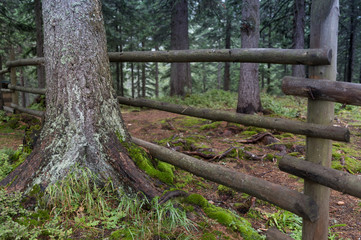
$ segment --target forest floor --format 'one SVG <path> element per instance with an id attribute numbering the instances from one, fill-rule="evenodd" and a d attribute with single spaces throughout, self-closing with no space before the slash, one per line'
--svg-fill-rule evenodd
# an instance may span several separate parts
<path id="1" fill-rule="evenodd" d="M 209 120 L 196 118 L 155 110 L 128 107 L 122 106 L 122 113 L 125 124 L 132 136 L 170 148 L 215 164 L 219 164 L 243 173 L 258 177 L 271 182 L 283 185 L 295 190 L 302 192 L 303 188 L 303 179 L 288 174 L 279 170 L 277 161 L 286 154 L 300 158 L 304 158 L 305 150 L 305 137 L 293 134 L 223 122 L 213 122 Z M 287 233 L 293 233 L 294 239 L 301 239 L 300 218 L 269 203 L 219 185 L 176 168 L 174 184 L 165 184 L 158 181 L 159 185 L 163 190 L 172 189 L 181 189 L 189 193 L 196 193 L 201 195 L 213 205 L 228 209 L 251 222 L 254 229 L 263 235 L 270 227 L 274 226 Z M 332 167 L 337 169 L 355 174 L 361 174 L 361 108 L 354 108 L 342 110 L 337 109 L 338 113 L 335 118 L 335 124 L 348 127 L 352 135 L 350 143 L 333 142 Z M 329 239 L 346 239 L 357 240 L 361 239 L 361 200 L 357 198 L 331 190 L 330 208 Z M 243 239 L 239 233 L 232 231 L 230 227 L 224 226 L 211 219 L 205 220 L 201 209 L 196 209 L 196 213 L 187 212 L 188 218 L 198 224 L 203 223 L 202 232 L 192 233 L 198 239 Z M 16 150 L 23 142 L 25 124 L 20 121 L 20 125 L 14 129 L 5 128 L 0 126 L 0 149 L 11 149 Z M 84 229 L 90 226 L 71 220 L 70 225 L 73 229 L 73 239 L 83 239 L 84 235 L 103 231 L 103 234 L 110 234 L 108 230 L 104 231 L 101 226 L 95 231 L 93 225 L 84 233 Z M 303 109 L 294 116 L 301 121 L 305 120 L 305 114 Z M 206 237 L 205 231 L 213 234 L 211 238 Z M 164 239 L 153 235 L 151 239 Z M 304 110 L 304 101 L 299 103 Z M 74 208 L 78 215 L 78 206 Z M 277 118 L 283 114 L 275 114 Z M 89 224 L 95 222 L 90 220 Z M 85 227 L 75 227 L 80 225 Z"/>
<path id="2" fill-rule="evenodd" d="M 206 149 L 208 153 L 212 153 L 217 156 L 225 152 L 232 147 L 237 148 L 239 152 L 247 153 L 232 157 L 228 156 L 219 160 L 205 160 L 216 164 L 220 164 L 232 169 L 261 178 L 274 183 L 280 184 L 299 191 L 303 190 L 303 179 L 288 174 L 279 170 L 276 160 L 284 154 L 289 154 L 299 157 L 304 157 L 305 138 L 301 136 L 262 129 L 223 122 L 213 122 L 156 110 L 134 110 L 126 111 L 123 115 L 126 125 L 132 136 L 151 142 L 165 145 L 181 152 L 185 152 L 194 156 L 198 153 L 201 155 L 202 149 Z M 233 192 L 220 192 L 217 184 L 194 176 L 194 180 L 187 184 L 184 190 L 194 193 L 199 193 L 208 200 L 222 207 L 232 209 L 250 220 L 254 228 L 263 231 L 267 229 L 273 214 L 277 212 L 279 208 L 260 200 L 255 201 L 248 212 L 242 214 L 242 209 L 235 208 L 235 203 L 245 201 L 244 194 Z M 330 209 L 330 234 L 336 239 L 340 238 L 356 240 L 361 238 L 361 200 L 357 198 L 331 190 Z M 360 163 L 361 159 L 361 122 L 343 118 L 338 118 L 338 125 L 348 126 L 352 134 L 351 143 L 334 143 L 335 158 L 338 152 L 342 155 L 340 159 L 333 160 L 343 162 L 346 156 Z M 266 132 L 278 140 L 277 145 L 286 147 L 273 147 L 261 140 L 253 143 L 247 143 L 243 141 Z M 349 171 L 345 166 L 344 171 Z M 191 145 L 186 147 L 189 141 Z"/>

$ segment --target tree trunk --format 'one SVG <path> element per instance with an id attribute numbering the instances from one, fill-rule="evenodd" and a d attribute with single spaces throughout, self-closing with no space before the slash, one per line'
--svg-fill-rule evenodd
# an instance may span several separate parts
<path id="1" fill-rule="evenodd" d="M 44 57 L 44 45 L 43 30 L 42 32 L 43 26 L 42 11 L 41 0 L 35 0 L 35 15 L 36 35 L 36 53 L 37 57 Z M 38 87 L 41 88 L 45 88 L 46 84 L 45 77 L 45 68 L 42 64 L 37 66 L 37 71 Z"/>
<path id="2" fill-rule="evenodd" d="M 349 36 L 348 54 L 347 69 L 346 73 L 347 71 L 346 81 L 348 82 L 352 82 L 352 78 L 354 67 L 354 57 L 355 45 L 356 25 L 356 21 L 357 16 L 356 12 L 355 1 L 353 0 L 349 0 L 350 8 L 350 17 Z"/>
<path id="3" fill-rule="evenodd" d="M 0 91 L 0 110 L 3 110 L 4 103 L 2 91 Z M 2 87 L 2 82 L 4 79 L 3 74 L 0 74 L 0 90 Z M 2 57 L 0 54 L 0 72 L 2 69 Z"/>
<path id="4" fill-rule="evenodd" d="M 262 110 L 260 98 L 259 82 L 258 77 L 258 64 L 254 63 L 241 63 L 240 72 L 240 77 L 238 94 L 237 113 L 246 113 L 250 114 L 258 112 Z M 242 16 L 241 39 L 242 48 L 257 48 L 259 41 L 259 0 L 243 0 Z"/>
<path id="5" fill-rule="evenodd" d="M 158 99 L 159 95 L 159 69 L 158 62 L 155 62 L 155 95 Z M 159 47 L 157 45 L 155 48 L 156 51 L 159 51 Z"/>
<path id="6" fill-rule="evenodd" d="M 231 47 L 231 32 L 232 28 L 231 21 L 231 14 L 229 9 L 227 9 L 226 23 L 225 36 L 225 47 L 226 49 L 230 49 Z M 223 88 L 225 91 L 229 91 L 230 89 L 230 62 L 226 62 L 225 64 L 224 71 L 224 84 Z M 227 7 L 227 2 L 226 5 Z"/>
<path id="7" fill-rule="evenodd" d="M 140 80 L 141 82 L 140 73 L 140 65 L 138 62 L 137 67 L 137 96 L 138 98 L 141 97 L 141 93 Z"/>
<path id="8" fill-rule="evenodd" d="M 305 22 L 304 24 L 305 14 L 305 0 L 294 0 L 294 9 L 293 30 L 293 48 L 296 49 L 303 49 L 304 47 L 304 28 Z M 297 77 L 305 77 L 305 66 L 301 65 L 292 65 L 292 76 Z"/>
<path id="9" fill-rule="evenodd" d="M 189 49 L 188 28 L 188 0 L 173 0 L 172 8 L 171 21 L 171 49 L 176 50 Z M 176 95 L 180 96 L 184 96 L 187 90 L 190 91 L 191 87 L 190 67 L 190 63 L 172 63 L 171 66 L 170 92 L 170 96 Z M 186 85 L 189 89 L 185 90 Z"/>
<path id="10" fill-rule="evenodd" d="M 82 2 L 77 4 L 70 1 L 63 1 L 43 0 L 44 34 L 44 46 L 47 87 L 46 96 L 47 108 L 44 125 L 39 138 L 33 151 L 23 163 L 2 181 L 1 185 L 10 184 L 9 190 L 25 190 L 31 188 L 35 183 L 44 187 L 61 179 L 76 165 L 89 168 L 92 172 L 105 180 L 111 178 L 114 184 L 120 186 L 143 192 L 149 197 L 153 197 L 159 193 L 149 181 L 144 173 L 137 168 L 134 163 L 128 156 L 117 135 L 124 141 L 129 141 L 130 137 L 124 126 L 117 100 L 113 94 L 106 45 L 106 40 L 100 1 L 96 0 Z"/>
<path id="11" fill-rule="evenodd" d="M 132 63 L 130 64 L 131 68 L 131 90 L 132 98 L 136 97 L 135 96 L 135 90 L 134 75 L 134 63 Z"/>

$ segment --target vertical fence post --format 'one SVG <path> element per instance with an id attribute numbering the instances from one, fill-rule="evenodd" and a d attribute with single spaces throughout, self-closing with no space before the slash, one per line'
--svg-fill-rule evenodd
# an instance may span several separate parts
<path id="1" fill-rule="evenodd" d="M 330 66 L 310 67 L 310 78 L 317 79 L 323 79 L 336 80 L 337 54 L 338 16 L 339 17 L 339 0 L 313 0 L 311 12 L 311 29 L 310 48 L 332 48 L 332 61 Z M 329 205 L 330 189 L 321 185 L 315 183 L 311 181 L 305 180 L 304 189 L 304 193 L 312 197 L 318 203 L 320 219 L 313 223 L 304 219 L 302 237 L 303 240 L 328 240 Z M 330 167 L 332 155 L 332 144 L 331 140 L 307 137 L 306 144 L 306 158 L 308 161 Z M 334 116 L 334 103 L 323 101 L 310 100 L 308 102 L 308 122 L 328 125 L 332 124 Z"/>
<path id="2" fill-rule="evenodd" d="M 11 67 L 10 70 L 10 81 L 11 85 L 16 86 L 17 84 L 16 73 L 16 69 L 15 67 Z M 12 93 L 12 104 L 18 105 L 19 98 L 18 96 L 18 92 L 14 90 Z M 15 54 L 14 49 L 12 46 L 10 49 L 10 61 L 16 60 L 15 59 Z"/>

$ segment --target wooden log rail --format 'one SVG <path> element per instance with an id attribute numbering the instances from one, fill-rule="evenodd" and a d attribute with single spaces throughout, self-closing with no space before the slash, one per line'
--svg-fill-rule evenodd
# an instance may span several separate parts
<path id="1" fill-rule="evenodd" d="M 110 62 L 247 62 L 264 63 L 287 64 L 301 64 L 313 66 L 318 65 L 329 65 L 332 57 L 332 51 L 329 49 L 282 49 L 260 48 L 253 48 L 251 49 L 211 49 L 189 50 L 152 51 L 119 52 L 108 52 Z M 44 58 L 34 58 L 30 59 L 20 59 L 6 62 L 7 68 L 14 67 L 44 64 Z"/>
<path id="2" fill-rule="evenodd" d="M 15 86 L 11 84 L 9 84 L 8 87 L 9 89 L 18 91 L 30 93 L 37 94 L 45 95 L 46 90 L 44 89 L 37 88 L 25 87 L 19 86 Z"/>
<path id="3" fill-rule="evenodd" d="M 299 159 L 294 157 L 288 156 L 284 156 L 279 162 L 279 168 L 283 171 L 297 176 L 302 178 L 307 179 L 320 184 L 331 188 L 338 191 L 357 197 L 361 199 L 361 175 L 353 175 L 348 173 L 325 167 L 321 165 Z"/>
<path id="4" fill-rule="evenodd" d="M 20 112 L 28 113 L 28 114 L 40 117 L 43 117 L 45 113 L 44 111 L 41 111 L 25 108 L 15 104 L 11 103 L 11 107 L 14 109 L 19 111 Z"/>
<path id="5" fill-rule="evenodd" d="M 361 84 L 342 82 L 333 81 L 322 79 L 316 79 L 300 78 L 287 76 L 282 79 L 282 90 L 285 94 L 299 96 L 303 97 L 307 97 L 313 100 L 321 100 L 337 102 L 345 104 L 349 104 L 354 105 L 361 106 Z"/>
<path id="6" fill-rule="evenodd" d="M 189 50 L 152 51 L 117 52 L 112 52 L 108 53 L 111 62 L 245 62 L 264 63 L 287 64 L 321 65 L 329 65 L 332 57 L 332 51 L 328 49 L 282 49 L 260 48 L 252 48 L 248 49 L 211 49 Z"/>
<path id="7" fill-rule="evenodd" d="M 294 121 L 286 119 L 266 117 L 256 115 L 242 114 L 233 112 L 196 108 L 161 102 L 151 100 L 126 98 L 127 97 L 118 97 L 118 103 L 139 107 L 147 107 L 156 109 L 175 113 L 218 121 L 224 121 L 242 124 L 244 125 L 260 127 L 270 129 L 275 129 L 280 131 L 320 138 L 330 139 L 340 141 L 349 142 L 350 138 L 350 134 L 347 128 L 338 127 L 318 124 L 307 123 L 299 121 Z"/>
<path id="8" fill-rule="evenodd" d="M 147 149 L 152 156 L 160 160 L 171 164 L 196 175 L 212 181 L 251 195 L 274 204 L 282 208 L 292 212 L 310 221 L 316 221 L 318 218 L 318 207 L 310 197 L 281 185 L 275 184 L 262 179 L 238 172 L 219 165 L 206 162 L 172 150 L 132 137 L 134 143 Z"/>

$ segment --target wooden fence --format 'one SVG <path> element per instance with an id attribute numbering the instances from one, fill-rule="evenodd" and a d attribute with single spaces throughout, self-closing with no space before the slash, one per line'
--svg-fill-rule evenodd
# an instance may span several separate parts
<path id="1" fill-rule="evenodd" d="M 336 82 L 337 35 L 338 17 L 338 0 L 314 0 L 312 5 L 311 22 L 311 49 L 223 49 L 187 50 L 148 52 L 131 52 L 109 53 L 109 61 L 122 62 L 126 61 L 141 62 L 151 61 L 166 62 L 254 62 L 288 64 L 302 64 L 310 66 L 310 79 L 302 78 L 284 77 L 281 89 L 287 94 L 308 97 L 308 123 L 277 118 L 265 117 L 220 111 L 212 111 L 184 106 L 147 100 L 118 97 L 118 103 L 141 107 L 140 106 L 218 121 L 225 121 L 283 131 L 307 136 L 306 141 L 306 161 L 287 156 L 280 160 L 279 168 L 283 171 L 296 175 L 305 179 L 304 194 L 276 184 L 214 164 L 208 163 L 194 158 L 136 138 L 132 138 L 135 143 L 148 149 L 152 155 L 161 160 L 167 162 L 197 175 L 267 201 L 303 217 L 303 230 L 302 239 L 306 240 L 317 239 L 328 239 L 328 225 L 330 188 L 361 198 L 361 177 L 336 170 L 330 168 L 332 144 L 331 140 L 349 142 L 351 137 L 348 129 L 332 125 L 334 108 L 332 102 L 356 105 L 361 106 L 361 85 L 352 83 Z M 43 58 L 13 60 L 6 63 L 8 69 L 2 70 L 0 74 L 11 73 L 11 83 L 8 87 L 12 92 L 12 102 L 11 107 L 16 110 L 43 117 L 43 112 L 27 109 L 19 106 L 17 102 L 17 91 L 39 94 L 45 94 L 45 89 L 21 87 L 16 85 L 15 67 L 30 65 L 37 65 L 45 63 Z M 267 235 L 267 239 L 289 239 L 283 234 L 273 230 Z"/>

